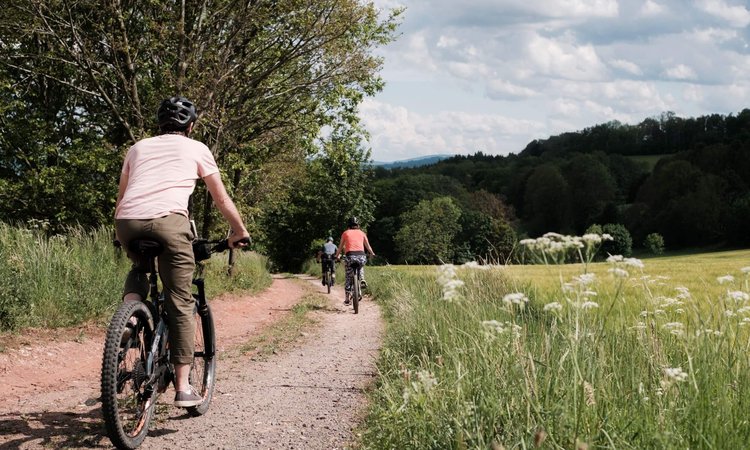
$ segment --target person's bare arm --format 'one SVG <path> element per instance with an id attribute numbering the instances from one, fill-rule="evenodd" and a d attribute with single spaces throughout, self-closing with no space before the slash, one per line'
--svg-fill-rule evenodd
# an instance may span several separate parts
<path id="1" fill-rule="evenodd" d="M 117 217 L 117 212 L 119 208 L 120 203 L 123 197 L 128 184 L 128 180 L 129 178 L 127 174 L 122 174 L 121 172 L 118 188 L 118 193 L 116 201 L 115 213 L 115 217 Z M 115 230 L 115 241 L 121 242 L 116 232 L 116 227 Z"/>
<path id="2" fill-rule="evenodd" d="M 232 230 L 233 236 L 230 240 L 230 246 L 234 248 L 234 243 L 243 238 L 249 238 L 249 234 L 245 227 L 241 217 L 234 203 L 229 196 L 221 179 L 220 173 L 216 172 L 203 178 L 207 188 L 214 202 L 224 217 L 229 223 Z"/>
<path id="3" fill-rule="evenodd" d="M 366 250 L 373 256 L 375 256 L 375 254 L 370 245 L 367 237 L 365 234 L 364 239 L 364 245 Z"/>
<path id="4" fill-rule="evenodd" d="M 337 246 L 337 249 L 334 256 L 335 259 L 339 259 L 342 251 L 342 247 L 344 246 L 344 238 L 342 233 L 342 237 L 341 235 L 339 246 Z"/>
<path id="5" fill-rule="evenodd" d="M 127 187 L 129 178 L 127 174 L 121 173 L 118 188 L 118 193 L 116 201 L 115 216 L 117 215 L 117 211 L 120 203 L 124 195 L 124 193 Z"/>

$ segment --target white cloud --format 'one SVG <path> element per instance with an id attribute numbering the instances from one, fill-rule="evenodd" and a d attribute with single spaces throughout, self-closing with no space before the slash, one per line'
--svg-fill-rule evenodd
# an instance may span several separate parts
<path id="1" fill-rule="evenodd" d="M 493 80 L 490 80 L 487 85 L 487 95 L 493 99 L 519 99 L 531 97 L 537 94 L 537 92 L 529 88 L 522 86 L 500 79 Z"/>
<path id="2" fill-rule="evenodd" d="M 580 18 L 591 17 L 617 17 L 619 13 L 619 5 L 617 0 L 561 0 L 527 1 L 522 0 L 509 2 L 527 11 L 531 11 L 545 16 L 561 18 L 570 17 Z"/>
<path id="3" fill-rule="evenodd" d="M 660 15 L 666 11 L 666 7 L 652 0 L 648 0 L 641 5 L 640 13 L 642 16 L 651 17 Z"/>
<path id="4" fill-rule="evenodd" d="M 692 32 L 692 38 L 696 41 L 705 44 L 720 44 L 737 38 L 739 33 L 735 30 L 721 29 L 715 28 L 707 28 L 703 29 L 699 29 Z"/>
<path id="5" fill-rule="evenodd" d="M 630 61 L 623 59 L 615 59 L 617 60 L 610 61 L 609 64 L 614 67 L 625 71 L 633 75 L 639 76 L 643 73 L 638 65 Z"/>
<path id="6" fill-rule="evenodd" d="M 537 35 L 529 41 L 527 49 L 529 59 L 535 66 L 537 70 L 547 76 L 565 78 L 575 80 L 594 80 L 603 78 L 605 68 L 592 45 L 578 45 L 562 40 L 554 40 Z"/>
<path id="7" fill-rule="evenodd" d="M 361 114 L 363 122 L 371 134 L 370 144 L 378 160 L 397 160 L 432 154 L 466 154 L 478 151 L 496 152 L 499 147 L 505 148 L 505 153 L 512 151 L 520 151 L 527 142 L 527 135 L 543 133 L 544 125 L 535 121 L 518 119 L 496 114 L 480 114 L 457 111 L 439 111 L 428 114 L 419 114 L 400 106 L 395 106 L 368 99 L 361 106 Z"/>
<path id="8" fill-rule="evenodd" d="M 561 132 L 582 129 L 613 118 L 630 124 L 668 110 L 684 116 L 736 112 L 750 104 L 750 60 L 748 56 L 750 16 L 748 0 L 535 0 L 466 0 L 374 0 L 377 6 L 403 4 L 407 7 L 404 17 L 403 36 L 380 52 L 385 58 L 386 90 L 363 111 L 367 128 L 372 134 L 375 159 L 383 159 L 379 152 L 399 153 L 404 156 L 482 149 L 492 154 L 521 150 L 527 142 Z M 503 124 L 513 124 L 509 131 Z"/>
<path id="9" fill-rule="evenodd" d="M 692 80 L 697 78 L 697 75 L 694 70 L 690 67 L 684 64 L 680 64 L 668 68 L 663 72 L 666 77 L 678 80 Z"/>
<path id="10" fill-rule="evenodd" d="M 744 28 L 750 24 L 750 12 L 745 6 L 737 5 L 729 5 L 725 0 L 699 0 L 697 4 L 703 11 L 727 21 L 731 25 L 740 28 Z"/>

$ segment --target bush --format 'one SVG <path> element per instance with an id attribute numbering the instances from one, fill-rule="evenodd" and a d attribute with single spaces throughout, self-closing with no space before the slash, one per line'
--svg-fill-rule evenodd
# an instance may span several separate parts
<path id="1" fill-rule="evenodd" d="M 606 255 L 615 255 L 630 256 L 632 252 L 632 238 L 630 233 L 624 225 L 620 224 L 606 224 L 602 226 L 602 233 L 612 235 L 613 240 L 604 242 L 602 246 L 602 251 L 606 257 Z"/>
<path id="2" fill-rule="evenodd" d="M 651 233 L 646 236 L 644 243 L 644 247 L 651 253 L 655 255 L 660 255 L 664 253 L 665 247 L 664 240 L 662 236 L 658 233 Z"/>

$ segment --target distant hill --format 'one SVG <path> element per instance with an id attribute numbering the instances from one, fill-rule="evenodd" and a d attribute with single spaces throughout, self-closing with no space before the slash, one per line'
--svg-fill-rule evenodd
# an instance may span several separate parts
<path id="1" fill-rule="evenodd" d="M 436 163 L 452 157 L 453 155 L 439 154 L 441 155 L 433 155 L 390 162 L 373 161 L 371 165 L 388 169 L 401 168 L 411 168 L 424 166 Z"/>

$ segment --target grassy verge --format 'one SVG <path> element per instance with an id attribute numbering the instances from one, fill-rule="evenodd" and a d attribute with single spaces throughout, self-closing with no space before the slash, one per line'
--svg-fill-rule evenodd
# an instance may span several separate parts
<path id="1" fill-rule="evenodd" d="M 364 448 L 460 449 L 467 448 L 743 448 L 750 439 L 750 424 L 746 413 L 750 398 L 750 313 L 747 277 L 740 269 L 749 265 L 750 251 L 647 260 L 643 270 L 635 262 L 581 266 L 519 266 L 487 270 L 469 269 L 445 270 L 439 277 L 436 268 L 370 268 L 368 275 L 370 289 L 383 306 L 388 324 L 386 338 L 378 365 L 381 376 L 374 392 L 362 442 Z M 629 272 L 627 277 L 613 277 L 615 267 Z"/>
<path id="2" fill-rule="evenodd" d="M 259 335 L 240 347 L 239 352 L 244 353 L 251 353 L 258 357 L 263 358 L 282 350 L 299 338 L 305 328 L 316 322 L 308 313 L 312 311 L 323 310 L 328 307 L 328 298 L 322 293 L 308 293 L 296 304 L 292 308 L 289 314 L 272 324 Z"/>
<path id="3" fill-rule="evenodd" d="M 0 223 L 0 331 L 14 331 L 29 327 L 53 328 L 77 325 L 90 320 L 107 320 L 120 302 L 123 281 L 131 265 L 126 257 L 111 246 L 111 230 L 101 229 L 90 231 L 71 229 L 67 234 L 48 237 L 35 230 Z M 242 253 L 236 263 L 234 276 L 230 278 L 225 275 L 226 259 L 217 254 L 209 262 L 206 275 L 209 297 L 231 290 L 259 291 L 271 284 L 271 278 L 267 271 L 265 257 L 250 253 Z"/>

